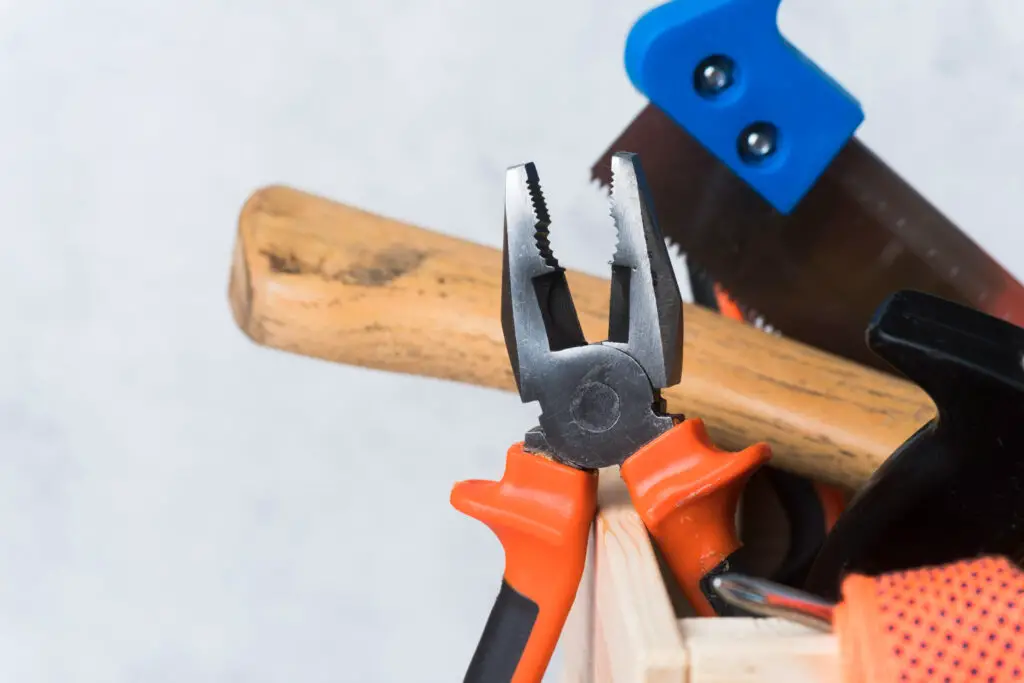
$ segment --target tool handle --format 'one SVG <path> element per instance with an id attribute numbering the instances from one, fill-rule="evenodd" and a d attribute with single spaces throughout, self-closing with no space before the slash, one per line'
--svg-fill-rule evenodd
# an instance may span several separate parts
<path id="1" fill-rule="evenodd" d="M 241 213 L 230 284 L 230 300 L 238 326 L 259 344 L 304 355 L 373 368 L 448 379 L 507 390 L 515 389 L 500 322 L 501 250 L 445 236 L 288 188 L 270 187 L 253 194 Z M 821 480 L 857 488 L 884 459 L 935 412 L 926 395 L 914 385 L 687 304 L 683 377 L 681 383 L 663 392 L 671 412 L 702 416 L 717 445 L 737 449 L 762 438 L 772 444 L 774 465 Z M 606 338 L 610 281 L 569 270 L 567 275 L 585 335 L 593 342 Z"/>
<path id="2" fill-rule="evenodd" d="M 680 423 L 639 450 L 622 464 L 620 471 L 636 510 L 665 557 L 681 589 L 699 616 L 710 616 L 730 614 L 708 583 L 715 574 L 736 570 L 732 556 L 741 546 L 735 527 L 737 505 L 742 491 L 752 474 L 772 456 L 766 444 L 756 444 L 736 453 L 721 450 L 713 445 L 702 420 L 690 419 Z"/>
<path id="3" fill-rule="evenodd" d="M 456 509 L 486 524 L 496 534 L 505 551 L 505 569 L 502 584 L 465 678 L 465 683 L 539 683 L 542 679 L 575 598 L 584 567 L 591 523 L 596 513 L 597 473 L 579 470 L 524 451 L 520 443 L 508 450 L 504 475 L 499 482 L 475 480 L 460 482 L 453 489 L 450 502 Z"/>

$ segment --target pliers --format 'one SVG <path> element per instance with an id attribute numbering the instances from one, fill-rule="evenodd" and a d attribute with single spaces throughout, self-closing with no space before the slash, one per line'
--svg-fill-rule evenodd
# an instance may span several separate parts
<path id="1" fill-rule="evenodd" d="M 563 269 L 555 258 L 549 240 L 550 221 L 534 163 L 510 167 L 506 173 L 501 314 L 505 341 L 521 400 L 540 403 L 539 424 L 509 449 L 501 481 L 464 480 L 453 487 L 450 502 L 456 509 L 487 524 L 504 546 L 506 565 L 501 587 L 464 680 L 468 683 L 540 682 L 575 598 L 584 565 L 591 524 L 597 509 L 597 470 L 617 465 L 636 509 L 661 550 L 682 590 L 699 615 L 732 613 L 709 585 L 714 576 L 735 570 L 733 553 L 740 547 L 735 528 L 735 511 L 741 491 L 751 474 L 771 457 L 767 444 L 757 444 L 735 454 L 717 449 L 711 442 L 701 420 L 667 413 L 659 390 L 677 383 L 682 373 L 683 302 L 664 240 L 656 222 L 647 185 L 636 155 L 621 152 L 612 156 L 612 215 L 618 234 L 612 270 L 608 340 L 589 344 L 583 334 Z"/>

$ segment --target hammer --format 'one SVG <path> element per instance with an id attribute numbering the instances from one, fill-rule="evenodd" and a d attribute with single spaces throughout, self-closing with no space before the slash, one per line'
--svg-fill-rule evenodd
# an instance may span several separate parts
<path id="1" fill-rule="evenodd" d="M 869 349 L 924 389 L 938 406 L 937 417 L 922 427 L 895 452 L 859 492 L 830 533 L 813 566 L 807 584 L 811 591 L 835 601 L 843 578 L 849 572 L 872 575 L 955 562 L 980 555 L 998 554 L 1020 565 L 1024 556 L 1024 329 L 984 313 L 922 292 L 896 292 L 879 308 L 868 329 Z"/>
<path id="2" fill-rule="evenodd" d="M 255 191 L 241 211 L 229 285 L 230 302 L 237 324 L 255 343 L 298 354 L 370 368 L 428 376 L 510 391 L 516 388 L 503 341 L 500 317 L 501 258 L 498 250 L 433 232 L 286 187 L 274 186 Z M 664 393 L 670 412 L 702 417 L 717 445 L 736 451 L 760 440 L 770 443 L 775 466 L 821 481 L 857 489 L 888 456 L 936 412 L 927 395 L 915 385 L 688 304 L 684 305 L 685 333 L 682 382 Z M 608 280 L 569 270 L 567 275 L 584 332 L 589 340 L 604 339 L 611 287 Z"/>

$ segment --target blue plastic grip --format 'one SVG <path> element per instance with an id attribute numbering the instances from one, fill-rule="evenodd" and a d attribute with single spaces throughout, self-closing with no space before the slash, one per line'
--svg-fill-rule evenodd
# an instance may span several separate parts
<path id="1" fill-rule="evenodd" d="M 632 29 L 626 41 L 625 60 L 627 72 L 634 86 L 782 213 L 790 213 L 865 118 L 858 102 L 842 87 L 784 39 L 778 30 L 777 17 L 780 0 L 672 0 L 641 17 Z M 710 57 L 718 64 L 731 64 L 731 85 L 716 94 L 705 94 L 697 86 L 697 73 Z M 764 124 L 775 133 L 773 151 L 761 158 L 740 152 L 751 126 Z"/>

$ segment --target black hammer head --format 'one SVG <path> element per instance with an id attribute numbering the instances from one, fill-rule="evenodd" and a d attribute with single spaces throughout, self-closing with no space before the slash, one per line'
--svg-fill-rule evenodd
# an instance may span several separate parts
<path id="1" fill-rule="evenodd" d="M 866 334 L 872 350 L 928 393 L 937 407 L 937 418 L 922 427 L 884 463 L 859 493 L 832 530 L 810 573 L 807 589 L 830 599 L 837 599 L 841 578 L 848 572 L 874 574 L 959 560 L 985 554 L 1001 554 L 1019 563 L 1024 559 L 1024 329 L 964 306 L 924 293 L 906 291 L 893 294 L 878 310 Z"/>

